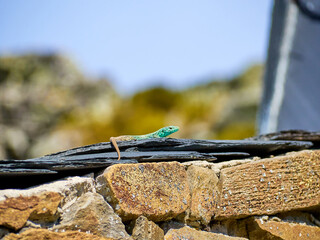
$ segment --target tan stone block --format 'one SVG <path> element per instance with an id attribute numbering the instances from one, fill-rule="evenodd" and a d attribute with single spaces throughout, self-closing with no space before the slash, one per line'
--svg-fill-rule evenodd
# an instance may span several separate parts
<path id="1" fill-rule="evenodd" d="M 220 197 L 216 219 L 239 218 L 251 215 L 270 215 L 281 212 L 318 207 L 320 206 L 320 151 L 312 151 L 308 150 L 289 154 L 282 156 L 260 160 L 228 168 L 222 169 L 220 175 L 220 181 L 219 185 L 220 191 Z"/>
<path id="2" fill-rule="evenodd" d="M 156 224 L 154 222 L 150 221 L 145 217 L 144 216 L 140 216 L 140 217 L 136 219 L 135 224 L 132 235 L 133 239 L 138 240 L 163 240 L 164 238 L 164 233 L 162 229 Z"/>
<path id="3" fill-rule="evenodd" d="M 249 234 L 249 239 L 255 240 L 266 239 L 281 239 L 285 240 L 298 239 L 305 240 L 316 239 L 320 239 L 320 227 L 312 226 L 301 224 L 285 222 L 281 222 L 270 220 L 265 221 L 262 216 L 249 219 L 251 220 L 247 222 Z"/>
<path id="4" fill-rule="evenodd" d="M 74 230 L 84 232 L 89 232 L 95 235 L 117 239 L 131 239 L 125 230 L 125 227 L 121 220 L 119 216 L 115 214 L 112 208 L 103 198 L 100 194 L 88 192 L 80 197 L 71 205 L 63 209 L 62 220 L 60 224 L 54 227 L 54 230 L 64 231 L 67 230 Z"/>
<path id="5" fill-rule="evenodd" d="M 40 240 L 44 239 L 49 240 L 68 240 L 72 239 L 91 240 L 116 240 L 113 238 L 106 238 L 97 236 L 92 234 L 81 232 L 76 231 L 56 232 L 44 229 L 29 229 L 19 234 L 10 234 L 4 237 L 4 240 Z"/>
<path id="6" fill-rule="evenodd" d="M 259 157 L 255 157 L 252 159 L 247 159 L 235 160 L 231 160 L 222 162 L 214 163 L 216 162 L 198 161 L 191 161 L 183 162 L 182 164 L 187 168 L 190 166 L 195 166 L 202 167 L 206 168 L 211 169 L 215 172 L 218 177 L 220 174 L 221 169 L 230 167 L 234 166 L 239 165 L 250 162 L 260 159 Z"/>
<path id="7" fill-rule="evenodd" d="M 93 178 L 72 177 L 65 180 L 58 181 L 23 190 L 15 189 L 0 190 L 0 226 L 5 226 L 12 229 L 17 230 L 23 227 L 28 219 L 40 223 L 46 223 L 54 221 L 59 215 L 58 206 L 62 207 L 76 201 L 77 198 L 88 191 L 95 191 Z"/>
<path id="8" fill-rule="evenodd" d="M 168 220 L 183 212 L 189 207 L 190 195 L 189 187 L 187 181 L 186 171 L 182 165 L 176 162 L 165 162 L 161 163 L 120 164 L 114 165 L 106 169 L 105 173 L 97 178 L 97 191 L 102 194 L 113 207 L 118 215 L 124 220 L 129 220 L 134 219 L 141 215 L 147 216 L 151 221 L 161 221 Z"/>
<path id="9" fill-rule="evenodd" d="M 0 225 L 16 230 L 17 230 L 23 227 L 28 219 L 34 220 L 43 219 L 47 221 L 52 221 L 56 220 L 58 216 L 57 211 L 62 198 L 61 194 L 54 192 L 46 192 L 39 195 L 29 197 L 25 197 L 21 196 L 14 198 L 8 198 L 0 203 Z"/>
<path id="10" fill-rule="evenodd" d="M 37 221 L 40 220 L 44 222 L 52 222 L 56 220 L 58 216 L 57 212 L 59 204 L 63 198 L 60 193 L 54 192 L 47 192 L 40 195 L 38 204 L 37 204 L 33 210 L 30 215 L 29 220 L 33 221 Z"/>
<path id="11" fill-rule="evenodd" d="M 191 195 L 191 203 L 190 207 L 187 211 L 187 215 L 184 220 L 190 225 L 197 226 L 197 221 L 205 225 L 209 224 L 212 216 L 213 216 L 216 209 L 216 204 L 218 197 L 218 189 L 217 185 L 219 180 L 214 171 L 210 169 L 205 168 L 196 166 L 190 166 L 187 171 L 188 181 L 190 187 Z"/>
<path id="12" fill-rule="evenodd" d="M 62 194 L 63 198 L 61 202 L 61 206 L 62 206 L 73 201 L 78 197 L 87 192 L 95 192 L 94 181 L 92 178 L 80 177 L 70 177 L 65 180 L 61 180 L 31 188 L 22 190 L 18 189 L 12 189 L 0 190 L 0 202 L 5 200 L 8 198 L 16 198 L 21 196 L 26 197 L 30 197 L 41 194 L 45 192 L 56 192 Z"/>
<path id="13" fill-rule="evenodd" d="M 247 238 L 245 238 L 233 237 L 221 234 L 196 230 L 196 229 L 188 227 L 182 227 L 184 228 L 177 229 L 173 229 L 169 230 L 165 236 L 164 240 L 178 240 L 182 239 L 195 240 L 200 240 L 198 239 L 205 240 L 242 240 Z"/>

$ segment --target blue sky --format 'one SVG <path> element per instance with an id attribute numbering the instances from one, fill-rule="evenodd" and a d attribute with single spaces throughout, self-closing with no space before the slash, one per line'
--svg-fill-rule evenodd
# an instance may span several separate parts
<path id="1" fill-rule="evenodd" d="M 0 55 L 36 52 L 57 52 L 65 54 L 71 58 L 86 75 L 95 77 L 102 76 L 107 77 L 120 93 L 130 93 L 154 85 L 160 84 L 173 87 L 184 87 L 195 84 L 210 77 L 229 77 L 239 73 L 253 62 L 263 62 L 266 56 L 272 6 L 272 0 L 226 0 L 222 1 L 210 0 L 135 0 L 112 1 L 108 0 L 94 0 L 90 1 L 78 0 L 27 0 L 0 0 Z"/>

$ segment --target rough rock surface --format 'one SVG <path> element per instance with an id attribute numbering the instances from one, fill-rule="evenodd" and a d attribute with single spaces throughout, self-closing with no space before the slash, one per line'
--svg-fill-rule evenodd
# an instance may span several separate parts
<path id="1" fill-rule="evenodd" d="M 132 236 L 134 240 L 163 240 L 164 238 L 164 232 L 158 225 L 151 221 L 148 221 L 147 217 L 141 216 L 140 217 L 136 219 L 134 229 L 133 227 L 133 231 Z"/>
<path id="2" fill-rule="evenodd" d="M 194 161 L 183 164 L 172 162 L 121 164 L 110 166 L 94 181 L 94 174 L 84 177 L 74 177 L 25 190 L 0 190 L 0 238 L 9 239 L 111 239 L 115 240 L 126 239 L 272 239 L 320 239 L 320 150 L 291 152 L 290 154 L 262 159 L 258 158 L 228 161 L 218 163 L 200 162 Z"/>
<path id="3" fill-rule="evenodd" d="M 38 220 L 48 222 L 52 222 L 58 218 L 58 206 L 62 198 L 61 194 L 54 192 L 46 192 L 41 194 L 28 197 L 21 196 L 14 198 L 8 198 L 0 203 L 0 225 L 10 228 L 14 230 L 18 230 L 24 226 L 28 219 L 37 221 Z"/>
<path id="4" fill-rule="evenodd" d="M 302 224 L 286 222 L 281 222 L 261 217 L 255 217 L 248 223 L 249 237 L 250 239 L 255 240 L 266 239 L 266 236 L 268 237 L 267 239 L 281 239 L 285 240 L 298 239 L 306 240 L 304 239 L 320 239 L 320 229 L 319 227 Z"/>
<path id="5" fill-rule="evenodd" d="M 62 203 L 61 201 L 62 206 L 67 202 L 71 201 L 71 200 L 76 198 L 87 192 L 95 192 L 94 180 L 92 178 L 82 177 L 70 177 L 65 180 L 56 181 L 51 183 L 45 184 L 25 190 L 13 189 L 0 190 L 0 202 L 7 198 L 23 196 L 27 197 L 30 196 L 38 195 L 44 192 L 56 192 L 60 193 L 63 197 Z"/>
<path id="6" fill-rule="evenodd" d="M 42 239 L 51 240 L 68 240 L 72 239 L 91 240 L 116 240 L 112 238 L 107 238 L 101 237 L 87 233 L 76 231 L 74 231 L 56 232 L 44 229 L 29 229 L 19 234 L 10 234 L 5 237 L 4 236 L 4 240 L 38 240 Z"/>
<path id="7" fill-rule="evenodd" d="M 88 192 L 83 195 L 70 205 L 63 208 L 62 220 L 60 224 L 53 229 L 64 230 L 73 230 L 91 233 L 95 235 L 117 239 L 131 239 L 125 230 L 125 227 L 121 221 L 121 218 L 115 214 L 111 206 L 105 201 L 101 195 L 96 193 Z"/>
<path id="8" fill-rule="evenodd" d="M 257 157 L 252 158 L 254 159 L 250 159 L 232 160 L 223 162 L 213 163 L 205 161 L 192 161 L 181 163 L 187 168 L 190 166 L 197 166 L 211 169 L 215 172 L 217 176 L 220 176 L 220 171 L 224 168 L 233 167 L 231 166 L 241 165 L 245 163 L 255 161 L 261 159 Z"/>
<path id="9" fill-rule="evenodd" d="M 217 208 L 215 219 L 240 218 L 252 215 L 270 215 L 282 212 L 311 208 L 320 207 L 320 166 L 319 162 L 320 156 L 320 151 L 300 151 L 302 152 L 293 153 L 283 156 L 265 159 L 248 163 L 233 167 L 222 169 L 220 175 L 220 201 Z"/>
<path id="10" fill-rule="evenodd" d="M 108 167 L 105 173 L 97 178 L 98 185 L 97 189 L 113 207 L 118 215 L 125 221 L 135 219 L 141 215 L 147 216 L 151 220 L 156 222 L 168 220 L 175 217 L 179 214 L 184 212 L 189 206 L 190 198 L 190 193 L 185 169 L 182 165 L 176 162 L 164 163 L 121 164 L 115 165 Z"/>
<path id="11" fill-rule="evenodd" d="M 211 218 L 214 214 L 214 210 L 216 210 L 216 203 L 218 199 L 218 187 L 217 187 L 219 179 L 218 178 L 213 170 L 201 167 L 195 166 L 190 166 L 187 171 L 188 182 L 190 187 L 191 195 L 191 201 L 190 208 L 186 211 L 187 213 L 185 220 L 189 225 L 199 227 L 201 224 L 206 225 L 210 224 Z"/>
<path id="12" fill-rule="evenodd" d="M 20 229 L 24 226 L 28 219 L 32 221 L 44 224 L 55 221 L 59 216 L 58 206 L 63 206 L 66 202 L 75 201 L 77 197 L 88 191 L 95 191 L 93 179 L 87 178 L 74 177 L 66 180 L 56 182 L 25 190 L 14 190 L 12 189 L 0 191 L 0 226 L 4 226 L 16 230 Z"/>
<path id="13" fill-rule="evenodd" d="M 238 240 L 245 239 L 247 238 L 242 238 L 229 236 L 221 234 L 203 231 L 200 231 L 186 226 L 182 228 L 178 229 L 173 229 L 169 230 L 164 239 L 167 240 L 178 240 L 182 239 L 195 240 L 201 239 L 202 240 Z"/>

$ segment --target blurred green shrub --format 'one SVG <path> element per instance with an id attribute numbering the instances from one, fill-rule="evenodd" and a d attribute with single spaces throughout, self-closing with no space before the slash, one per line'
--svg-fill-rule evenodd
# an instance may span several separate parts
<path id="1" fill-rule="evenodd" d="M 23 159 L 42 155 L 77 146 L 103 141 L 108 141 L 109 137 L 126 134 L 141 134 L 150 132 L 166 125 L 179 125 L 182 129 L 172 137 L 211 139 L 239 139 L 255 135 L 255 127 L 256 115 L 261 93 L 261 87 L 262 65 L 252 65 L 242 74 L 232 79 L 217 80 L 212 79 L 203 84 L 178 91 L 174 91 L 163 87 L 156 87 L 139 92 L 131 96 L 121 96 L 116 93 L 107 79 L 90 79 L 86 77 L 67 59 L 58 55 L 39 56 L 35 55 L 11 57 L 0 57 L 0 159 L 12 158 Z"/>

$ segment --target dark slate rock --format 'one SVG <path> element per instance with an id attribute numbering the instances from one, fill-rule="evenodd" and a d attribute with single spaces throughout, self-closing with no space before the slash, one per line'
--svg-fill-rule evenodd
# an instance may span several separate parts
<path id="1" fill-rule="evenodd" d="M 79 176 L 87 174 L 90 172 L 97 173 L 109 166 L 113 164 L 164 161 L 179 161 L 179 162 L 196 160 L 217 161 L 257 156 L 263 157 L 269 154 L 273 154 L 300 150 L 312 147 L 312 142 L 300 141 L 287 141 L 241 140 L 237 141 L 233 140 L 197 140 L 185 139 L 159 138 L 157 139 L 151 139 L 135 141 L 124 141 L 118 143 L 121 153 L 121 161 L 117 160 L 117 154 L 114 148 L 109 142 L 105 142 L 76 148 L 33 159 L 19 160 L 2 160 L 0 163 L 0 187 L 4 188 L 8 188 L 8 184 L 15 184 L 9 179 L 19 180 L 18 187 L 26 186 L 26 187 L 50 181 L 69 176 Z"/>
<path id="2" fill-rule="evenodd" d="M 27 175 L 25 176 L 36 175 L 52 174 L 56 174 L 57 172 L 58 171 L 54 171 L 46 169 L 36 169 L 18 168 L 11 168 L 1 167 L 0 170 L 0 176 L 8 176 L 12 175 L 17 176 L 22 176 Z"/>
<path id="3" fill-rule="evenodd" d="M 304 149 L 309 148 L 313 145 L 311 142 L 295 141 L 262 141 L 240 140 L 202 140 L 180 139 L 159 139 L 157 142 L 157 139 L 150 139 L 137 142 L 136 145 L 141 151 L 149 150 L 153 149 L 169 151 L 187 151 L 210 152 L 246 152 L 258 156 L 263 156 L 267 154 L 272 154 L 278 152 L 296 151 Z M 122 142 L 121 147 L 125 147 Z"/>
<path id="4" fill-rule="evenodd" d="M 126 151 L 121 152 L 121 160 L 130 159 L 134 159 L 138 161 L 146 161 L 150 159 L 156 160 L 157 159 L 167 159 L 168 161 L 177 159 L 184 160 L 190 160 L 194 159 L 201 160 L 213 160 L 217 159 L 211 153 L 203 154 L 205 153 L 200 153 L 193 151 L 151 151 L 147 152 L 141 151 Z M 91 153 L 76 155 L 67 155 L 60 157 L 59 155 L 59 161 L 65 161 L 69 162 L 78 161 L 98 161 L 106 159 L 113 159 L 114 163 L 118 163 L 117 159 L 118 157 L 117 152 L 107 152 L 103 153 Z M 42 159 L 48 159 L 57 158 L 57 156 L 47 156 Z"/>
<path id="5" fill-rule="evenodd" d="M 182 161 L 193 160 L 203 160 L 212 161 L 216 159 L 213 154 L 203 154 L 196 152 L 184 151 L 186 152 L 122 152 L 120 161 L 117 160 L 117 153 L 111 152 L 64 156 L 50 155 L 40 158 L 21 160 L 2 160 L 0 167 L 0 175 L 21 174 L 23 171 L 32 173 L 32 172 L 36 173 L 41 172 L 44 174 L 54 173 L 58 171 L 89 169 L 105 168 L 113 164 L 126 163 L 148 162 L 157 161 L 169 161 L 178 160 Z"/>
<path id="6" fill-rule="evenodd" d="M 87 170 L 101 168 L 105 168 L 111 165 L 121 163 L 137 163 L 137 160 L 122 160 L 118 161 L 115 159 L 77 159 L 75 156 L 73 159 L 65 158 L 64 159 L 60 158 L 51 158 L 47 157 L 45 158 L 39 158 L 23 160 L 5 160 L 1 161 L 0 168 L 0 175 L 7 175 L 11 174 L 15 175 L 17 174 L 21 174 L 22 171 L 31 172 L 33 171 L 38 172 L 42 171 L 44 174 L 48 174 L 57 173 L 58 171 L 75 170 L 73 169 L 80 170 L 84 169 Z"/>
<path id="7" fill-rule="evenodd" d="M 301 130 L 289 130 L 285 131 L 281 131 L 279 132 L 266 134 L 257 136 L 258 137 L 250 138 L 253 140 L 263 140 L 267 141 L 274 140 L 282 140 L 299 141 L 303 141 L 320 142 L 320 132 L 312 132 Z"/>
<path id="8" fill-rule="evenodd" d="M 311 142 L 303 141 L 275 141 L 253 140 L 199 140 L 185 139 L 163 138 L 159 138 L 157 139 L 150 139 L 135 141 L 126 141 L 118 142 L 118 145 L 121 151 L 134 148 L 138 151 L 194 151 L 207 153 L 222 152 L 240 152 L 254 154 L 258 156 L 268 154 L 272 154 L 276 152 L 281 152 L 295 151 L 309 148 L 313 145 Z M 103 142 L 101 143 L 95 144 L 72 149 L 65 151 L 56 153 L 48 156 L 55 156 L 60 157 L 65 156 L 111 152 L 115 152 L 114 147 L 108 142 Z"/>

